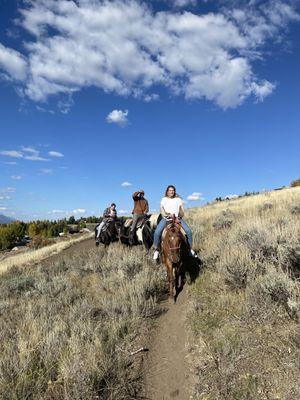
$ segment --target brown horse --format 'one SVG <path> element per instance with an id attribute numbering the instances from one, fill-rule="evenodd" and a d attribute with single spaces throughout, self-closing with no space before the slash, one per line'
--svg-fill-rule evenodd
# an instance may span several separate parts
<path id="1" fill-rule="evenodd" d="M 162 260 L 167 268 L 168 281 L 169 287 L 169 299 L 173 299 L 175 304 L 178 294 L 182 290 L 184 281 L 184 260 L 188 254 L 189 249 L 185 235 L 182 233 L 182 229 L 179 221 L 174 217 L 173 217 L 172 221 L 168 224 L 163 233 L 162 242 Z"/>

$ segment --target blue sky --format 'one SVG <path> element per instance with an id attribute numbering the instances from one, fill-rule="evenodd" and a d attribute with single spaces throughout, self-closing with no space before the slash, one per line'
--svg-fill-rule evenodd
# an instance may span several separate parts
<path id="1" fill-rule="evenodd" d="M 266 1 L 231 1 L 209 2 L 181 0 L 160 2 L 120 1 L 69 2 L 44 0 L 28 2 L 6 0 L 0 3 L 0 90 L 1 96 L 0 119 L 0 213 L 23 219 L 52 218 L 98 214 L 113 200 L 125 214 L 132 209 L 131 193 L 140 188 L 145 190 L 151 209 L 158 209 L 160 199 L 167 184 L 175 184 L 187 207 L 196 206 L 220 196 L 272 188 L 288 184 L 300 175 L 299 147 L 300 59 L 300 20 L 296 2 Z"/>

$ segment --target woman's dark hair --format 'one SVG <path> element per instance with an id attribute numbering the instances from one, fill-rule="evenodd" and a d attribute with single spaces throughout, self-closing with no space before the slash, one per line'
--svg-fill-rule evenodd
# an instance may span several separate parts
<path id="1" fill-rule="evenodd" d="M 165 193 L 165 197 L 167 197 L 168 190 L 171 188 L 175 189 L 174 190 L 174 196 L 172 197 L 176 197 L 177 193 L 176 195 L 176 189 L 174 185 L 169 185 L 166 190 Z"/>
<path id="2" fill-rule="evenodd" d="M 117 204 L 113 203 L 112 202 L 111 207 L 114 206 L 116 207 L 116 205 Z"/>

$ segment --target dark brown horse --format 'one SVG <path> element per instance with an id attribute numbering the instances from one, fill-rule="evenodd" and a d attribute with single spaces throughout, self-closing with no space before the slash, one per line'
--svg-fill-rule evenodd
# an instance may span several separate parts
<path id="1" fill-rule="evenodd" d="M 174 216 L 172 220 L 167 226 L 163 234 L 162 241 L 162 260 L 167 268 L 168 281 L 169 289 L 169 299 L 173 299 L 175 303 L 177 298 L 179 292 L 183 289 L 185 271 L 184 270 L 184 261 L 188 254 L 189 250 L 186 238 L 183 232 L 179 221 L 175 217 Z"/>

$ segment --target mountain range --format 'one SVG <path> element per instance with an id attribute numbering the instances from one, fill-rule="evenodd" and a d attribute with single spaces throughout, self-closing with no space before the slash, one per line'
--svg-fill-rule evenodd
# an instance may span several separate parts
<path id="1" fill-rule="evenodd" d="M 0 224 L 7 224 L 13 221 L 13 219 L 2 214 L 0 214 Z"/>

